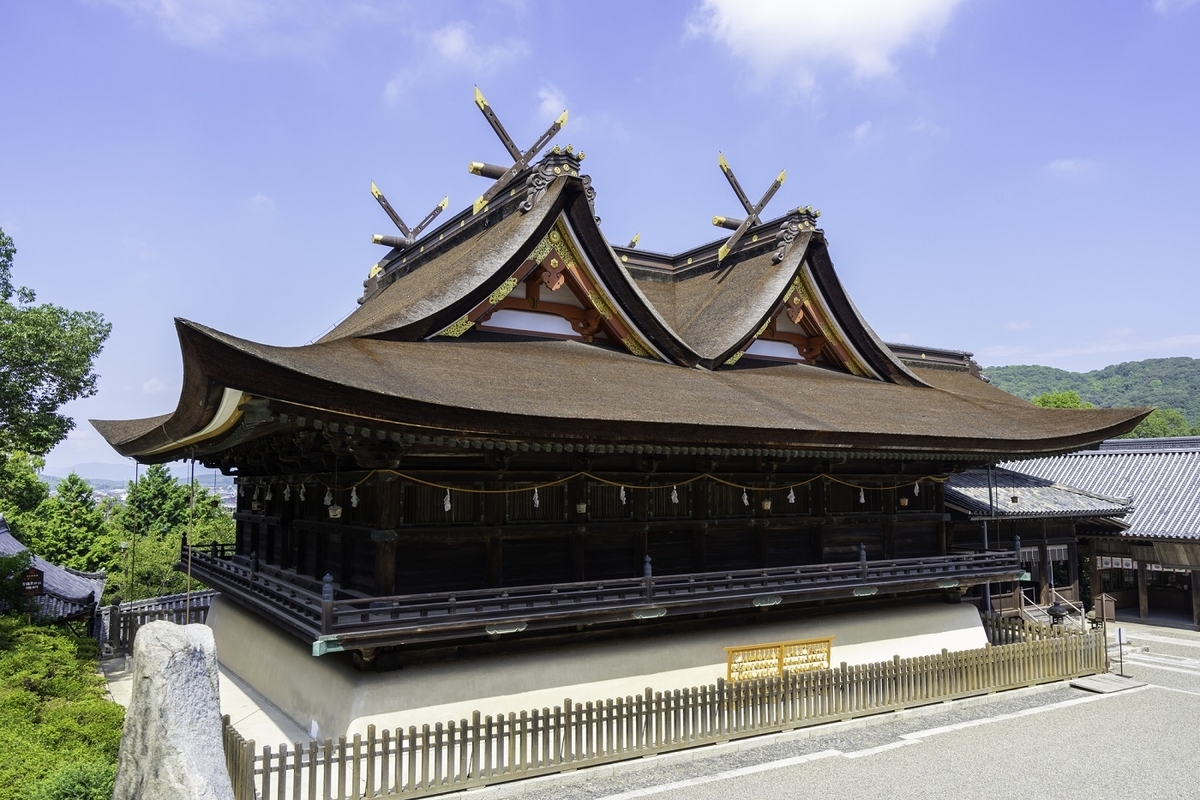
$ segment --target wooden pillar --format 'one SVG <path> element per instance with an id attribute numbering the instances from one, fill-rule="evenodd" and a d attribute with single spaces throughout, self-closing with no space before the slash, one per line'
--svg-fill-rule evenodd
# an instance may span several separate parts
<path id="1" fill-rule="evenodd" d="M 1103 591 L 1101 584 L 1098 553 L 1093 539 L 1088 546 L 1088 551 L 1089 567 L 1091 579 L 1091 594 L 1093 607 L 1096 608 L 1096 600 Z M 1099 617 L 1099 610 L 1097 614 Z"/>
<path id="2" fill-rule="evenodd" d="M 897 490 L 893 488 L 883 491 L 883 509 L 885 516 L 883 524 L 883 556 L 885 560 L 895 559 L 895 520 L 897 497 Z"/>
<path id="3" fill-rule="evenodd" d="M 580 530 L 569 535 L 569 548 L 571 571 L 571 580 L 575 582 L 583 582 L 586 578 L 585 551 L 585 534 Z"/>
<path id="4" fill-rule="evenodd" d="M 1038 594 L 1042 604 L 1049 604 L 1051 601 L 1049 597 L 1048 589 L 1052 572 L 1052 567 L 1050 562 L 1047 544 L 1044 539 L 1037 545 L 1039 561 L 1038 580 Z"/>
<path id="5" fill-rule="evenodd" d="M 758 568 L 764 568 L 768 566 L 768 555 L 769 549 L 768 536 L 769 530 L 760 524 L 755 527 L 756 562 Z"/>
<path id="6" fill-rule="evenodd" d="M 825 563 L 824 518 L 827 512 L 827 479 L 821 478 L 810 484 L 812 488 L 812 514 L 820 520 L 814 531 L 815 541 L 815 563 Z"/>
<path id="7" fill-rule="evenodd" d="M 401 481 L 381 479 L 374 484 L 371 498 L 374 514 L 375 529 L 372 533 L 372 538 L 375 543 L 375 587 L 374 592 L 376 596 L 390 596 L 396 594 L 397 539 L 396 528 L 400 525 L 402 518 L 403 491 Z"/>
<path id="8" fill-rule="evenodd" d="M 1148 583 L 1147 566 L 1144 561 L 1139 560 L 1137 570 L 1138 604 L 1139 602 L 1139 617 L 1144 619 L 1148 617 L 1149 610 L 1148 605 Z"/>
<path id="9" fill-rule="evenodd" d="M 1080 585 L 1079 560 L 1078 548 L 1076 542 L 1073 541 L 1067 544 L 1068 562 L 1068 580 L 1077 601 L 1081 602 L 1082 598 Z"/>
<path id="10" fill-rule="evenodd" d="M 707 560 L 707 522 L 699 522 L 693 532 L 693 545 L 694 559 L 696 571 L 704 572 L 708 571 Z"/>
<path id="11" fill-rule="evenodd" d="M 1194 625 L 1200 625 L 1200 570 L 1193 570 L 1190 572 L 1191 580 L 1191 593 L 1193 620 Z"/>
<path id="12" fill-rule="evenodd" d="M 503 575 L 503 543 L 501 531 L 497 530 L 488 538 L 487 547 L 487 557 L 486 584 L 490 589 L 502 585 Z"/>
<path id="13" fill-rule="evenodd" d="M 566 486 L 567 519 L 577 522 L 580 526 L 568 535 L 567 545 L 570 563 L 570 580 L 577 582 L 585 580 L 586 571 L 585 556 L 585 524 L 587 520 L 588 486 L 582 477 L 568 482 Z M 584 510 L 578 511 L 581 506 Z"/>
<path id="14" fill-rule="evenodd" d="M 638 578 L 642 577 L 644 568 L 644 559 L 648 552 L 648 525 L 643 524 L 639 530 L 634 534 L 634 562 L 632 566 L 631 575 Z M 644 523 L 649 519 L 651 503 L 651 490 L 647 488 L 634 488 L 631 492 L 631 498 L 633 506 L 633 518 Z M 650 475 L 645 475 L 647 481 Z"/>

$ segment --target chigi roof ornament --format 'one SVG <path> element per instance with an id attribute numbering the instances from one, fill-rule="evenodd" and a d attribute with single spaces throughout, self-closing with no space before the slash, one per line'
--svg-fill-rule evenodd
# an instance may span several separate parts
<path id="1" fill-rule="evenodd" d="M 448 206 L 449 196 L 444 197 L 432 211 L 419 223 L 410 229 L 390 204 L 376 184 L 372 180 L 371 185 L 371 192 L 373 196 L 400 231 L 402 236 L 393 236 L 377 234 L 372 236 L 372 242 L 394 248 L 406 248 L 411 247 L 424 229 Z"/>
<path id="2" fill-rule="evenodd" d="M 733 249 L 751 226 L 761 224 L 760 215 L 774 195 L 782 186 L 786 177 L 786 170 L 781 171 L 756 205 L 752 205 L 722 153 L 719 152 L 718 164 L 738 198 L 748 216 L 743 219 L 715 215 L 712 220 L 713 225 L 735 231 L 718 250 L 718 262 L 723 261 Z"/>
<path id="3" fill-rule="evenodd" d="M 499 138 L 513 160 L 513 164 L 507 168 L 483 162 L 470 162 L 468 170 L 473 174 L 492 179 L 497 181 L 473 203 L 473 213 L 477 214 L 485 208 L 489 202 L 511 183 L 514 177 L 528 167 L 533 159 L 550 141 L 567 122 L 568 113 L 565 109 L 551 126 L 535 142 L 527 151 L 523 152 L 516 146 L 490 105 L 476 85 L 475 90 L 475 102 Z M 578 158 L 582 160 L 584 154 L 580 153 Z"/>

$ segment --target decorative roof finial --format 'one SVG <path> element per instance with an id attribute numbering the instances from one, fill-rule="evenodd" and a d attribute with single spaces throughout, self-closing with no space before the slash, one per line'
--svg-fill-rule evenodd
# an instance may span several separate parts
<path id="1" fill-rule="evenodd" d="M 471 162 L 469 169 L 470 173 L 497 180 L 473 205 L 473 213 L 477 214 L 485 208 L 490 200 L 506 187 L 517 174 L 526 168 L 539 151 L 548 143 L 567 122 L 568 113 L 565 109 L 546 132 L 524 153 L 519 150 L 486 100 L 476 85 L 475 90 L 475 103 L 484 115 L 513 160 L 512 166 L 508 168 L 481 162 Z"/>
<path id="2" fill-rule="evenodd" d="M 714 225 L 735 231 L 718 251 L 718 262 L 723 261 L 750 227 L 761 223 L 760 214 L 774 195 L 783 184 L 786 177 L 786 171 L 781 171 L 757 205 L 752 205 L 722 153 L 719 152 L 718 164 L 738 198 L 747 215 L 744 219 L 731 218 L 722 216 L 714 216 L 712 221 Z"/>
<path id="3" fill-rule="evenodd" d="M 371 185 L 371 192 L 380 205 L 403 235 L 399 237 L 378 234 L 372 235 L 372 242 L 390 247 L 405 248 L 412 246 L 420 234 L 448 205 L 449 200 L 448 196 L 443 198 L 439 203 L 418 225 L 410 229 L 390 204 L 376 184 L 372 180 Z"/>

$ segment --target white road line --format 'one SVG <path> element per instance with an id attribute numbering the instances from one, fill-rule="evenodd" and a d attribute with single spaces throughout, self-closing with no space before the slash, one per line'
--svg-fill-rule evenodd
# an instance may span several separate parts
<path id="1" fill-rule="evenodd" d="M 629 791 L 604 797 L 599 800 L 628 800 L 729 779 L 798 765 L 809 762 L 836 756 L 852 759 L 873 755 L 918 743 L 925 738 L 967 728 L 1038 714 L 1111 698 L 1119 694 L 1129 694 L 1151 688 L 1164 688 L 1147 685 L 1118 693 L 1090 695 L 1010 713 L 997 715 L 901 735 L 899 741 L 848 753 L 837 750 L 826 750 L 802 756 L 792 757 L 694 778 Z"/>
<path id="2" fill-rule="evenodd" d="M 1194 668 L 1200 667 L 1200 660 L 1178 656 L 1163 654 L 1138 653 L 1132 656 L 1132 660 L 1139 662 L 1145 662 L 1172 665 L 1185 668 L 1189 667 Z"/>
<path id="3" fill-rule="evenodd" d="M 709 783 L 797 765 L 843 754 L 839 750 L 826 750 L 806 755 L 788 758 L 713 774 L 640 789 L 631 790 L 623 793 L 607 796 L 601 800 L 628 800 L 660 793 Z"/>
<path id="4" fill-rule="evenodd" d="M 1126 632 L 1131 640 L 1144 640 L 1178 645 L 1188 647 L 1193 647 L 1200 648 L 1200 640 L 1179 638 L 1171 636 Z M 1114 639 L 1111 635 L 1109 638 Z"/>
<path id="5" fill-rule="evenodd" d="M 894 742 L 875 747 L 847 753 L 842 753 L 843 757 L 850 759 L 854 759 L 872 755 L 910 745 L 922 743 L 920 739 L 907 740 Z"/>
<path id="6" fill-rule="evenodd" d="M 1095 694 L 1058 702 L 1051 704 L 1024 709 L 1019 711 L 971 720 L 937 728 L 933 728 L 901 735 L 901 739 L 921 739 L 950 732 L 1006 720 L 1014 719 L 1101 700 L 1114 696 L 1113 694 Z M 1133 692 L 1140 691 L 1149 687 L 1139 687 L 1125 692 Z"/>
<path id="7" fill-rule="evenodd" d="M 1174 667 L 1143 661 L 1139 659 L 1125 659 L 1129 663 L 1137 664 L 1137 666 L 1189 675 L 1194 677 L 1200 675 L 1200 670 Z"/>
<path id="8" fill-rule="evenodd" d="M 1177 688 L 1160 685 L 1153 685 L 1153 688 L 1195 696 L 1200 697 L 1200 692 L 1196 692 Z"/>

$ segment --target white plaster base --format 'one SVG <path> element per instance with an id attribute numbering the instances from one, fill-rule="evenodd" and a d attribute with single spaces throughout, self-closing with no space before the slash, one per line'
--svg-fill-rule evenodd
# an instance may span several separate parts
<path id="1" fill-rule="evenodd" d="M 983 647 L 987 641 L 978 613 L 971 605 L 930 604 L 761 623 L 743 628 L 726 627 L 617 641 L 561 645 L 535 651 L 507 653 L 413 665 L 397 671 L 378 673 L 356 671 L 343 657 L 314 657 L 306 644 L 219 596 L 208 613 L 208 624 L 213 628 L 220 662 L 308 731 L 315 721 L 320 737 L 365 732 L 367 724 L 391 728 L 469 718 L 475 709 L 489 715 L 563 705 L 565 698 L 585 702 L 639 694 L 649 687 L 659 691 L 710 684 L 726 675 L 725 647 L 833 636 L 833 665 L 863 663 Z"/>

